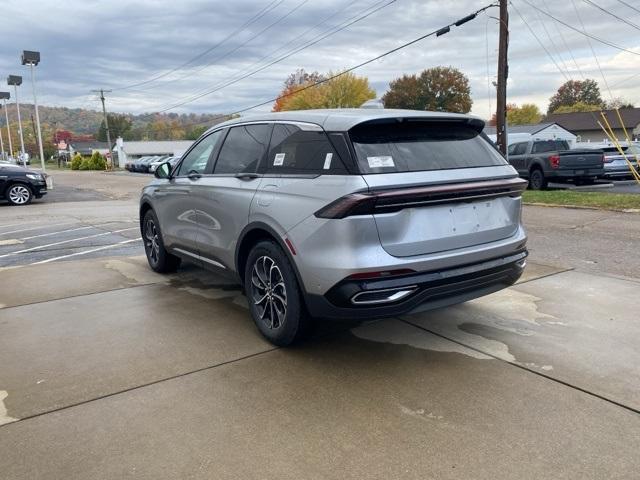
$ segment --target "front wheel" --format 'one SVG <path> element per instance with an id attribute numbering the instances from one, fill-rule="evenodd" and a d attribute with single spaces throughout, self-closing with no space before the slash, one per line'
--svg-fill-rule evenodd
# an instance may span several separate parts
<path id="1" fill-rule="evenodd" d="M 148 210 L 143 217 L 143 239 L 145 251 L 150 267 L 155 271 L 159 273 L 168 273 L 175 272 L 179 266 L 181 261 L 180 258 L 169 253 L 165 248 L 163 242 L 159 224 L 156 216 L 152 210 Z"/>
<path id="2" fill-rule="evenodd" d="M 546 189 L 548 184 L 547 180 L 544 175 L 543 171 L 537 168 L 531 171 L 529 179 L 529 185 L 532 190 L 542 190 Z"/>
<path id="3" fill-rule="evenodd" d="M 262 241 L 253 247 L 249 255 L 245 269 L 244 284 L 252 317 L 260 332 L 272 343 L 279 346 L 288 346 L 304 337 L 310 325 L 310 320 L 305 311 L 302 300 L 301 290 L 291 263 L 280 247 L 274 241 Z"/>
<path id="4" fill-rule="evenodd" d="M 31 189 L 26 185 L 18 183 L 10 186 L 7 190 L 6 197 L 9 203 L 13 205 L 25 205 L 29 204 L 32 200 L 33 196 Z"/>

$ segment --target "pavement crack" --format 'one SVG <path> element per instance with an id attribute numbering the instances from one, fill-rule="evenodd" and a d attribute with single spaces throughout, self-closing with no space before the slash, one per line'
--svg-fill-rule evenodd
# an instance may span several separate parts
<path id="1" fill-rule="evenodd" d="M 616 406 L 633 413 L 640 415 L 640 410 L 629 406 L 600 394 L 591 391 L 571 383 L 551 376 L 539 371 L 533 370 L 525 365 L 509 361 L 471 345 L 466 344 L 430 329 L 395 316 L 395 318 L 402 322 L 441 338 L 457 344 L 480 353 L 513 367 L 517 368 L 559 384 L 596 398 Z"/>

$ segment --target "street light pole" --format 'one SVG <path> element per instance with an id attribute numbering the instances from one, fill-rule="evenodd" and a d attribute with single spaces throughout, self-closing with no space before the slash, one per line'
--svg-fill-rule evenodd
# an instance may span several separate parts
<path id="1" fill-rule="evenodd" d="M 109 125 L 108 120 L 108 116 L 106 110 L 105 104 L 104 89 L 94 90 L 91 92 L 99 93 L 102 106 L 103 113 L 108 146 L 107 153 L 109 160 L 110 169 L 113 170 L 114 168 L 114 158 L 112 150 L 112 146 L 111 142 Z M 106 90 L 106 92 L 111 92 L 111 90 Z"/>
<path id="2" fill-rule="evenodd" d="M 6 100 L 10 98 L 10 92 L 0 92 L 0 99 L 2 99 L 5 112 L 6 123 L 8 139 L 9 147 L 9 154 L 10 158 L 13 154 L 13 151 L 11 135 Z"/>
<path id="3" fill-rule="evenodd" d="M 45 172 L 45 161 L 44 156 L 39 113 L 36 90 L 34 67 L 40 62 L 40 53 L 33 51 L 23 51 L 22 58 L 22 65 L 30 65 L 32 86 L 34 101 L 34 105 L 36 118 L 37 134 L 42 171 Z"/>
<path id="4" fill-rule="evenodd" d="M 2 160 L 6 160 L 5 153 L 4 144 L 3 139 L 2 132 L 0 129 L 0 148 L 2 155 Z"/>
<path id="5" fill-rule="evenodd" d="M 7 81 L 8 85 L 14 86 L 14 90 L 18 121 L 19 131 L 19 135 L 21 147 L 21 154 L 23 166 L 26 166 L 26 160 L 24 157 L 25 152 L 23 132 L 21 120 L 17 87 L 22 84 L 22 76 L 9 75 Z"/>

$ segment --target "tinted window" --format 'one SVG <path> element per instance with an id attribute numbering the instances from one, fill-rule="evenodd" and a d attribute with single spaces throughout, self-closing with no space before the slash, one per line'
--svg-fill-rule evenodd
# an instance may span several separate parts
<path id="1" fill-rule="evenodd" d="M 480 135 L 476 129 L 464 124 L 437 122 L 414 121 L 397 123 L 367 123 L 354 127 L 349 133 L 355 149 L 360 169 L 363 173 L 378 173 L 420 171 L 505 165 L 506 161 L 491 144 Z"/>
<path id="2" fill-rule="evenodd" d="M 270 125 L 264 124 L 258 124 L 256 125 L 247 125 L 230 128 L 227 136 L 220 151 L 214 170 L 214 174 L 231 174 L 251 172 L 255 172 L 266 151 L 269 139 L 271 129 Z"/>
<path id="3" fill-rule="evenodd" d="M 569 150 L 569 146 L 567 142 L 563 140 L 547 140 L 543 141 L 538 141 L 534 142 L 532 149 L 532 153 L 542 153 L 556 151 L 562 151 Z"/>
<path id="4" fill-rule="evenodd" d="M 181 176 L 185 176 L 192 172 L 201 173 L 199 174 L 205 173 L 209 158 L 221 136 L 221 131 L 217 131 L 204 138 L 185 156 L 178 169 L 177 175 Z"/>
<path id="5" fill-rule="evenodd" d="M 528 142 L 521 142 L 514 145 L 514 150 L 513 155 L 524 155 L 526 152 L 528 144 Z"/>
<path id="6" fill-rule="evenodd" d="M 308 174 L 313 173 L 317 174 L 346 173 L 343 165 L 334 149 L 323 131 L 315 131 L 303 130 L 296 125 L 286 124 L 275 124 L 272 136 L 266 169 L 270 173 Z"/>

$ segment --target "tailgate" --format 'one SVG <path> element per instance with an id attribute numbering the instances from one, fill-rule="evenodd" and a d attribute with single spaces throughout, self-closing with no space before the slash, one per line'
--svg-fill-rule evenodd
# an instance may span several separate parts
<path id="1" fill-rule="evenodd" d="M 604 161 L 602 153 L 595 153 L 591 150 L 574 150 L 570 151 L 563 151 L 558 153 L 560 157 L 560 163 L 559 165 L 561 169 L 586 169 L 603 168 L 603 163 Z"/>
<path id="2" fill-rule="evenodd" d="M 450 179 L 444 183 L 434 183 L 429 181 L 435 172 L 413 172 L 412 187 L 403 186 L 402 179 L 406 174 L 388 174 L 376 176 L 375 180 L 385 184 L 385 190 L 379 194 L 374 211 L 374 218 L 382 246 L 390 255 L 401 257 L 428 254 L 497 241 L 512 236 L 517 232 L 520 223 L 521 193 L 527 183 L 519 178 L 488 178 L 464 181 L 459 170 L 454 172 L 448 171 Z M 466 173 L 481 173 L 470 168 Z M 446 171 L 440 171 L 438 178 Z M 413 183 L 422 180 L 418 186 Z M 397 188 L 387 189 L 395 184 Z"/>

